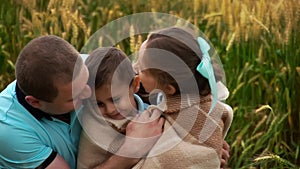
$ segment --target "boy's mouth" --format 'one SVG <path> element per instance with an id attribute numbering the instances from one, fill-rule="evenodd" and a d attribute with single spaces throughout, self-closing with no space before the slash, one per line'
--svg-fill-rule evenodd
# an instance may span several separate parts
<path id="1" fill-rule="evenodd" d="M 109 114 L 110 118 L 117 120 L 120 120 L 126 118 L 120 113 L 118 112 L 110 115 Z"/>

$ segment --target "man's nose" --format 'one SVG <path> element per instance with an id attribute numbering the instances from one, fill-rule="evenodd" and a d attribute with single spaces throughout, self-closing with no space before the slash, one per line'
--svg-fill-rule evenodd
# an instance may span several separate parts
<path id="1" fill-rule="evenodd" d="M 86 85 L 82 92 L 80 96 L 80 99 L 85 99 L 90 97 L 91 95 L 91 88 L 87 85 Z"/>

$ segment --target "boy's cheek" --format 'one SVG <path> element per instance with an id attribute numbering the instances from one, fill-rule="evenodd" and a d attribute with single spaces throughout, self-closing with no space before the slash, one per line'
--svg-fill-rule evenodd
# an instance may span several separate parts
<path id="1" fill-rule="evenodd" d="M 106 115 L 105 109 L 103 108 L 98 107 L 99 113 L 98 111 L 99 115 L 101 115 L 105 117 Z"/>
<path id="2" fill-rule="evenodd" d="M 137 110 L 134 106 L 127 102 L 126 105 L 124 102 L 124 105 L 121 105 L 116 107 L 118 112 L 122 114 L 122 115 L 127 117 L 130 116 L 135 116 L 137 112 Z"/>

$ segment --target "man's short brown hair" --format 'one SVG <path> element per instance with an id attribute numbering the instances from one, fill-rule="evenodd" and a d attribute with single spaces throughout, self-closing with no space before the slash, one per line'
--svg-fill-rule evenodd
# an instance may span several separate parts
<path id="1" fill-rule="evenodd" d="M 77 50 L 69 43 L 63 39 L 59 37 L 53 35 L 49 35 L 36 38 L 30 42 L 23 48 L 18 57 L 16 64 L 16 74 L 17 84 L 22 91 L 27 95 L 31 95 L 39 99 L 50 102 L 58 95 L 58 91 L 55 82 L 66 83 L 72 82 L 73 74 L 75 78 L 79 73 L 80 69 L 82 65 L 82 61 Z"/>

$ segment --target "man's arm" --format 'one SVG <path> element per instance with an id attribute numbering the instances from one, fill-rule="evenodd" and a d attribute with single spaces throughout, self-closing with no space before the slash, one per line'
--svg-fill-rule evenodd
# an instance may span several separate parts
<path id="1" fill-rule="evenodd" d="M 60 155 L 56 154 L 56 156 L 52 162 L 47 166 L 46 169 L 58 169 L 56 168 L 65 169 L 70 169 L 69 165 L 68 164 Z M 37 166 L 37 169 L 41 169 L 45 168 L 45 167 L 44 164 L 45 163 L 41 164 L 38 168 Z"/>
<path id="2" fill-rule="evenodd" d="M 140 159 L 135 158 L 131 158 L 119 156 L 117 155 L 113 155 L 107 160 L 103 163 L 93 169 L 128 169 L 133 167 Z"/>
<path id="3" fill-rule="evenodd" d="M 230 157 L 229 150 L 230 152 L 230 147 L 228 143 L 224 140 L 223 143 L 222 152 L 222 156 L 220 169 L 222 169 L 226 167 L 229 159 Z"/>

